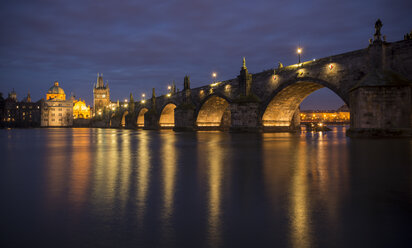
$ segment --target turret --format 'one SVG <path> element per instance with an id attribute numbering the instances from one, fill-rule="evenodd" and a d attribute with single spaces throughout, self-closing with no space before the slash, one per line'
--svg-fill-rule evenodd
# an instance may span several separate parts
<path id="1" fill-rule="evenodd" d="M 100 76 L 98 72 L 97 77 L 97 88 L 102 88 L 106 87 L 104 85 L 103 77 L 103 74 L 100 74 Z"/>

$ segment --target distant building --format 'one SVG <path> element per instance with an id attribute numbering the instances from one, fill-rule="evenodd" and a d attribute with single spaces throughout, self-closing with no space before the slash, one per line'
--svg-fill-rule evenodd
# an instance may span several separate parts
<path id="1" fill-rule="evenodd" d="M 302 122 L 316 122 L 337 123 L 349 123 L 350 121 L 350 114 L 349 109 L 347 105 L 343 105 L 337 110 L 326 111 L 324 110 L 311 110 L 301 111 L 300 115 L 301 121 Z"/>
<path id="2" fill-rule="evenodd" d="M 0 106 L 1 109 L 0 114 L 1 115 L 0 122 L 1 122 L 0 126 L 7 127 L 39 127 L 41 118 L 41 100 L 36 102 L 31 101 L 30 93 L 20 102 L 17 101 L 17 93 L 13 90 L 4 101 L 1 96 L 0 102 L 1 100 Z"/>
<path id="3" fill-rule="evenodd" d="M 44 101 L 41 107 L 42 112 L 41 123 L 41 127 L 56 127 L 73 126 L 73 99 L 66 100 L 66 95 L 63 89 L 59 87 L 59 83 L 56 81 L 52 87 L 48 91 L 46 95 L 46 101 Z"/>
<path id="4" fill-rule="evenodd" d="M 75 100 L 74 102 L 73 109 L 73 118 L 76 119 L 87 119 L 91 118 L 91 113 L 90 106 L 87 106 L 84 100 L 82 101 L 79 97 L 79 100 Z"/>
<path id="5" fill-rule="evenodd" d="M 111 107 L 110 95 L 110 91 L 108 83 L 104 84 L 103 80 L 103 76 L 102 74 L 98 74 L 97 81 L 93 89 L 94 100 L 93 105 L 93 112 L 94 116 L 98 115 L 99 114 L 101 115 L 104 111 L 106 109 Z"/>

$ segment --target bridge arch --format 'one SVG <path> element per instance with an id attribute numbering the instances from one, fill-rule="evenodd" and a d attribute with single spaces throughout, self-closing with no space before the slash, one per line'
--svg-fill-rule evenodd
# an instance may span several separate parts
<path id="1" fill-rule="evenodd" d="M 143 128 L 144 126 L 144 116 L 147 111 L 148 113 L 148 108 L 144 108 L 146 107 L 142 108 L 138 111 L 138 112 L 136 120 L 136 124 L 138 128 Z"/>
<path id="2" fill-rule="evenodd" d="M 122 115 L 121 121 L 120 123 L 120 127 L 125 127 L 126 125 L 126 116 L 130 113 L 126 110 Z"/>
<path id="3" fill-rule="evenodd" d="M 217 129 L 226 128 L 230 127 L 231 120 L 230 103 L 228 99 L 224 96 L 220 94 L 213 94 L 205 98 L 199 106 L 196 117 L 196 127 L 200 129 Z"/>
<path id="4" fill-rule="evenodd" d="M 260 112 L 261 116 L 262 126 L 265 128 L 293 128 L 293 118 L 299 106 L 304 99 L 316 90 L 326 87 L 332 91 L 337 95 L 348 105 L 348 96 L 340 92 L 338 88 L 334 85 L 328 82 L 313 78 L 305 77 L 283 83 L 281 87 L 277 88 L 264 103 Z"/>
<path id="5" fill-rule="evenodd" d="M 159 120 L 159 124 L 160 128 L 173 128 L 175 125 L 174 111 L 177 105 L 172 102 L 169 102 L 163 106 L 162 110 L 160 113 Z"/>

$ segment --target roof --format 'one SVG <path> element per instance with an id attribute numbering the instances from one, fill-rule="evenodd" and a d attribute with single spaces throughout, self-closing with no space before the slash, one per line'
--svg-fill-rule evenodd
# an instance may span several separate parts
<path id="1" fill-rule="evenodd" d="M 64 90 L 60 87 L 59 88 L 59 84 L 57 81 L 53 83 L 55 84 L 48 90 L 48 94 L 65 94 Z"/>

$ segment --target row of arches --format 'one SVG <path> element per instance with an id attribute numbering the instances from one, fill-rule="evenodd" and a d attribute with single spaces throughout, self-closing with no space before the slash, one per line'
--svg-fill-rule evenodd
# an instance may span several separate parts
<path id="1" fill-rule="evenodd" d="M 309 95 L 315 91 L 324 87 L 326 86 L 319 82 L 303 81 L 287 85 L 273 93 L 268 102 L 261 103 L 262 109 L 260 109 L 261 117 L 261 122 L 264 127 L 290 127 L 293 123 L 294 115 L 302 101 Z M 231 119 L 230 100 L 221 95 L 214 94 L 207 97 L 196 111 L 195 126 L 199 129 L 224 129 L 230 127 L 231 123 Z M 176 106 L 174 103 L 168 103 L 163 108 L 158 119 L 159 128 L 173 128 L 175 125 L 175 117 L 174 113 Z M 137 128 L 143 128 L 145 115 L 149 110 L 146 108 L 142 108 L 137 115 L 136 124 Z M 126 125 L 126 115 L 129 113 L 126 111 L 123 115 L 121 123 L 122 128 Z M 331 85 L 326 87 L 337 93 Z"/>

